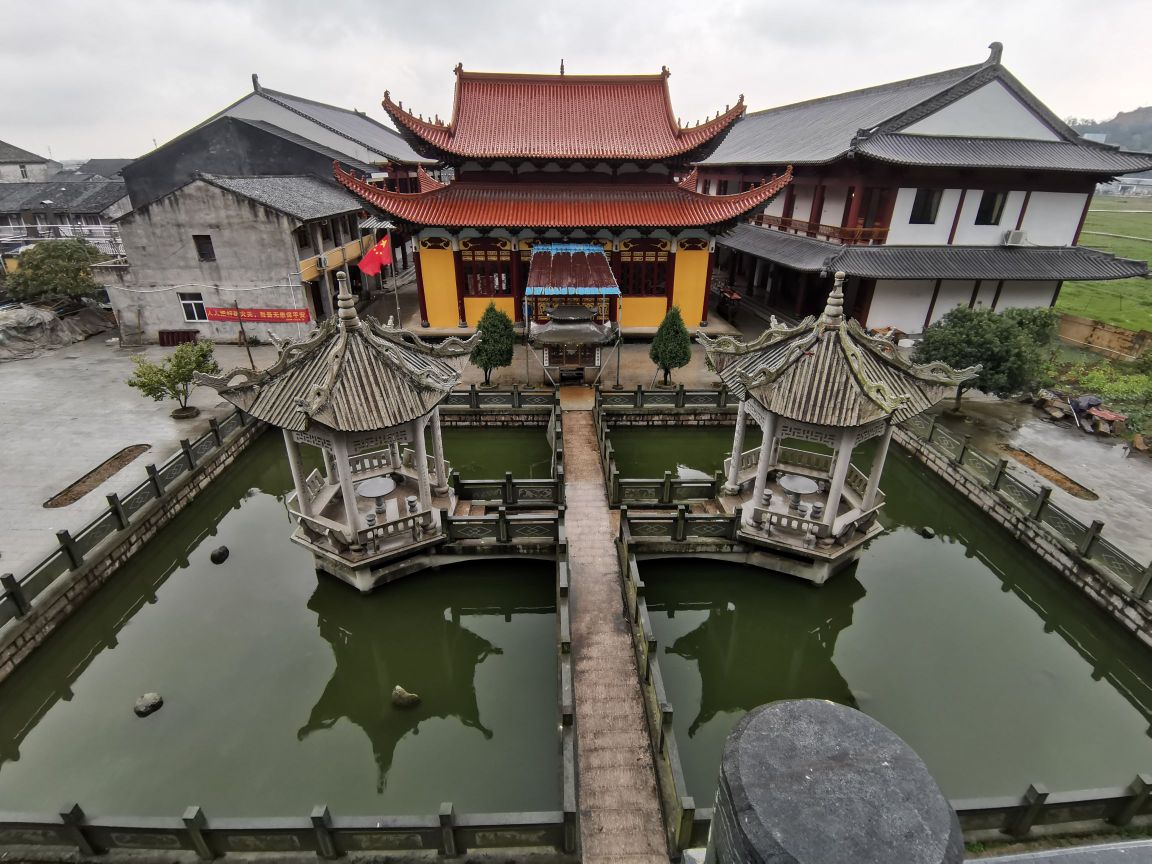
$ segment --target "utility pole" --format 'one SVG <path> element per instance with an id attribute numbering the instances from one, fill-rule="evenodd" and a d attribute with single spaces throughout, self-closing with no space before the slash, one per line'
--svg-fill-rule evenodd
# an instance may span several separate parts
<path id="1" fill-rule="evenodd" d="M 257 370 L 247 337 L 239 307 L 238 301 L 234 300 L 234 309 L 235 309 L 239 326 L 241 339 L 245 347 L 251 368 Z"/>

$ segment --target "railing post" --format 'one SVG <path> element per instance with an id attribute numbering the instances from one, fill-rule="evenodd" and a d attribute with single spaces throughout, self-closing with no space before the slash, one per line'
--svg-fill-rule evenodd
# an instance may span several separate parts
<path id="1" fill-rule="evenodd" d="M 83 828 L 85 820 L 85 814 L 78 803 L 74 803 L 69 807 L 61 810 L 59 814 L 62 822 L 66 828 L 65 832 L 82 855 L 87 856 L 96 856 L 97 852 L 88 839 Z"/>
<path id="2" fill-rule="evenodd" d="M 452 470 L 449 475 L 449 485 L 458 497 L 461 497 L 461 480 L 459 472 L 456 470 Z"/>
<path id="3" fill-rule="evenodd" d="M 609 488 L 610 504 L 622 504 L 622 499 L 619 478 L 619 472 L 617 468 L 614 464 L 610 464 L 609 472 L 610 476 Z"/>
<path id="4" fill-rule="evenodd" d="M 339 858 L 331 832 L 331 819 L 328 805 L 316 805 L 311 814 L 311 821 L 316 835 L 317 849 L 318 856 L 327 859 Z"/>
<path id="5" fill-rule="evenodd" d="M 440 805 L 439 822 L 441 830 L 441 840 L 440 853 L 447 857 L 454 857 L 458 854 L 454 830 L 455 822 L 454 808 L 452 802 L 445 802 Z"/>
<path id="6" fill-rule="evenodd" d="M 1052 492 L 1052 487 L 1045 484 L 1042 484 L 1038 492 L 1037 499 L 1033 505 L 1028 515 L 1032 520 L 1039 520 Z"/>
<path id="7" fill-rule="evenodd" d="M 517 409 L 521 408 L 521 396 L 519 383 L 513 385 L 512 392 L 512 408 Z"/>
<path id="8" fill-rule="evenodd" d="M 639 408 L 644 407 L 644 393 L 642 385 L 638 384 L 635 389 L 635 402 L 634 407 Z"/>
<path id="9" fill-rule="evenodd" d="M 660 501 L 661 504 L 669 504 L 673 503 L 672 492 L 672 476 L 670 471 L 664 471 Z"/>
<path id="10" fill-rule="evenodd" d="M 512 472 L 506 470 L 502 490 L 502 498 L 505 505 L 515 504 L 515 494 L 513 476 Z"/>
<path id="11" fill-rule="evenodd" d="M 1028 834 L 1043 808 L 1049 793 L 1043 784 L 1034 783 L 1029 786 L 1024 796 L 1024 803 L 1022 811 L 1015 818 L 1011 820 L 1006 828 L 1006 833 L 1016 837 L 1022 837 Z"/>
<path id="12" fill-rule="evenodd" d="M 679 408 L 683 408 L 685 404 L 685 389 L 683 383 L 677 385 L 675 400 L 675 407 Z"/>
<path id="13" fill-rule="evenodd" d="M 684 541 L 686 538 L 686 528 L 687 506 L 682 504 L 677 506 L 676 516 L 674 525 L 673 540 L 678 541 Z"/>
<path id="14" fill-rule="evenodd" d="M 221 434 L 219 422 L 214 418 L 210 418 L 208 422 L 210 430 L 213 435 L 217 447 L 222 446 L 223 442 L 222 434 Z"/>
<path id="15" fill-rule="evenodd" d="M 1143 808 L 1152 792 L 1152 775 L 1140 773 L 1129 787 L 1131 797 L 1119 811 L 1108 820 L 1113 824 L 1119 826 L 1126 826 Z"/>
<path id="16" fill-rule="evenodd" d="M 453 539 L 451 535 L 449 511 L 443 508 L 439 510 L 441 530 L 444 532 L 446 538 L 449 542 Z"/>
<path id="17" fill-rule="evenodd" d="M 742 506 L 737 505 L 734 509 L 733 514 L 732 531 L 731 529 L 730 539 L 734 541 L 738 539 L 737 535 L 742 523 Z"/>
<path id="18" fill-rule="evenodd" d="M 152 485 L 155 498 L 163 497 L 164 492 L 164 484 L 154 463 L 146 466 L 146 471 L 149 480 Z"/>
<path id="19" fill-rule="evenodd" d="M 188 470 L 191 471 L 195 469 L 195 460 L 192 451 L 191 445 L 189 440 L 186 438 L 184 439 L 180 439 L 179 443 L 186 460 L 188 466 Z"/>
<path id="20" fill-rule="evenodd" d="M 198 857 L 203 860 L 212 860 L 215 856 L 204 835 L 204 831 L 207 826 L 207 821 L 203 810 L 198 806 L 189 806 L 184 813 L 182 819 L 190 841 Z"/>
<path id="21" fill-rule="evenodd" d="M 1134 590 L 1134 594 L 1142 601 L 1149 601 L 1152 597 L 1152 562 L 1144 570 Z"/>
<path id="22" fill-rule="evenodd" d="M 471 384 L 469 387 L 469 404 L 471 408 L 475 409 L 479 408 L 479 402 L 477 389 L 475 384 Z"/>
<path id="23" fill-rule="evenodd" d="M 83 555 L 79 550 L 71 534 L 67 529 L 56 531 L 56 536 L 59 544 L 69 559 L 71 563 L 70 569 L 75 569 L 79 567 L 83 564 Z"/>
<path id="24" fill-rule="evenodd" d="M 693 796 L 681 796 L 680 801 L 681 815 L 676 838 L 675 851 L 680 851 L 690 848 L 696 807 Z"/>
<path id="25" fill-rule="evenodd" d="M 509 526 L 506 508 L 502 505 L 498 510 L 498 522 L 497 527 L 498 531 L 497 542 L 505 543 L 509 542 Z"/>
<path id="26" fill-rule="evenodd" d="M 722 383 L 719 388 L 718 393 L 718 407 L 723 408 L 727 407 L 728 401 L 728 389 L 726 384 Z"/>
<path id="27" fill-rule="evenodd" d="M 958 465 L 962 465 L 964 457 L 966 454 L 970 444 L 971 435 L 964 435 L 963 438 L 960 449 L 955 458 L 955 463 Z"/>
<path id="28" fill-rule="evenodd" d="M 16 608 L 16 617 L 23 617 L 30 609 L 30 604 L 23 591 L 22 587 L 16 580 L 14 574 L 8 573 L 0 576 L 0 588 L 5 596 L 11 599 Z"/>
<path id="29" fill-rule="evenodd" d="M 1077 551 L 1080 556 L 1084 557 L 1088 557 L 1092 543 L 1095 541 L 1100 534 L 1105 524 L 1102 520 L 1092 520 L 1091 524 L 1087 529 L 1083 538 L 1078 546 Z"/>
<path id="30" fill-rule="evenodd" d="M 116 520 L 121 530 L 126 529 L 129 524 L 129 518 L 117 493 L 110 493 L 106 495 L 109 512 L 111 512 Z"/>
<path id="31" fill-rule="evenodd" d="M 998 490 L 1001 482 L 1007 470 L 1008 462 L 1006 459 L 1000 458 L 997 462 L 995 473 L 990 485 L 992 490 Z"/>

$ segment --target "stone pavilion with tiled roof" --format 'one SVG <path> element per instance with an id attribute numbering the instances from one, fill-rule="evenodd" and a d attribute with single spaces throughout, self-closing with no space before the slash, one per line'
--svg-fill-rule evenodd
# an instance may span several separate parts
<path id="1" fill-rule="evenodd" d="M 776 323 L 750 344 L 728 337 L 697 336 L 724 383 L 740 400 L 731 458 L 726 462 L 725 507 L 743 509 L 740 539 L 764 550 L 765 565 L 819 583 L 857 558 L 862 544 L 880 530 L 875 517 L 885 501 L 879 486 L 894 425 L 926 410 L 979 371 L 979 366 L 958 371 L 942 363 L 914 364 L 903 357 L 892 342 L 868 335 L 858 322 L 844 315 L 844 273 L 839 272 L 821 316 L 810 316 L 794 326 Z M 872 438 L 880 439 L 868 474 L 851 464 L 853 450 Z M 763 436 L 759 449 L 742 452 L 748 418 L 760 426 Z"/>
<path id="2" fill-rule="evenodd" d="M 313 552 L 317 567 L 366 592 L 387 578 L 385 564 L 445 539 L 439 509 L 453 506 L 442 442 L 439 406 L 458 381 L 460 372 L 443 359 L 466 353 L 478 337 L 465 341 L 453 338 L 432 346 L 406 332 L 358 316 L 344 273 L 339 273 L 338 313 L 301 341 L 283 342 L 277 362 L 260 372 L 242 368 L 217 376 L 199 376 L 198 380 L 253 417 L 282 430 L 294 484 L 287 506 L 297 526 L 292 538 Z M 320 448 L 325 468 L 305 475 L 300 445 Z M 434 449 L 430 460 L 424 437 L 430 429 Z"/>
<path id="3" fill-rule="evenodd" d="M 617 323 L 624 328 L 655 328 L 674 304 L 687 320 L 706 322 L 709 276 L 716 235 L 769 203 L 791 181 L 788 169 L 767 173 L 748 188 L 722 197 L 704 196 L 682 184 L 692 174 L 691 163 L 709 155 L 745 110 L 742 97 L 699 124 L 682 123 L 672 108 L 667 68 L 654 75 L 565 75 L 532 75 L 471 72 L 457 65 L 452 116 L 446 121 L 416 114 L 386 92 L 383 106 L 414 152 L 454 168 L 454 181 L 443 185 L 420 173 L 420 192 L 402 192 L 382 188 L 346 169 L 335 168 L 336 179 L 371 207 L 418 238 L 418 290 L 423 324 L 435 328 L 472 327 L 491 302 L 520 324 L 547 321 L 547 307 L 525 303 L 533 246 L 569 243 L 601 246 L 614 277 L 614 293 L 574 301 L 588 306 L 597 325 Z"/>

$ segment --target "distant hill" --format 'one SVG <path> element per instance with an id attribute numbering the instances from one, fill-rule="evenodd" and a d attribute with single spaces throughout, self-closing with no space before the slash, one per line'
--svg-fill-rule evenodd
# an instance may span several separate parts
<path id="1" fill-rule="evenodd" d="M 1128 150 L 1152 152 L 1152 105 L 1117 114 L 1114 118 L 1104 121 L 1097 121 L 1086 118 L 1069 118 L 1069 124 L 1079 133 L 1096 133 L 1106 135 L 1105 142 Z M 1135 176 L 1152 176 L 1152 172 L 1144 172 Z"/>

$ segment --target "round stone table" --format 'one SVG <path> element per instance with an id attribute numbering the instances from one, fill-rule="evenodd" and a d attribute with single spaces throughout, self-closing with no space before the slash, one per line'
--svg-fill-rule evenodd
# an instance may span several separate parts
<path id="1" fill-rule="evenodd" d="M 814 480 L 805 476 L 784 473 L 777 476 L 777 482 L 788 494 L 794 508 L 800 504 L 800 496 L 807 494 L 813 494 L 819 491 L 819 484 Z"/>
<path id="2" fill-rule="evenodd" d="M 917 754 L 890 730 L 860 711 L 826 701 L 810 699 L 777 702 L 751 710 L 735 727 L 724 747 L 707 860 L 719 864 L 953 864 L 963 861 L 963 837 L 956 814 Z"/>
<path id="3" fill-rule="evenodd" d="M 362 497 L 375 499 L 375 510 L 378 514 L 384 511 L 384 497 L 396 490 L 396 482 L 389 476 L 384 475 L 367 479 L 356 486 L 356 494 Z"/>

